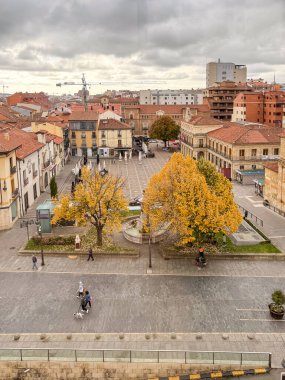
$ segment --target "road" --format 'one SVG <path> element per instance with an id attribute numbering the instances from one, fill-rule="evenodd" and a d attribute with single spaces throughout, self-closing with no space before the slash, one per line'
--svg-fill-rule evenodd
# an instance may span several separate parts
<path id="1" fill-rule="evenodd" d="M 8 273 L 2 272 L 0 279 L 0 333 L 73 332 L 188 332 L 284 332 L 284 323 L 271 320 L 267 307 L 272 291 L 283 286 L 285 278 L 267 278 L 263 277 L 251 278 L 237 278 L 208 276 L 194 277 L 187 276 L 103 275 L 56 274 L 39 272 L 30 273 L 20 272 Z M 73 313 L 78 309 L 78 300 L 75 295 L 79 280 L 82 280 L 93 296 L 94 304 L 90 313 L 83 321 L 74 320 Z"/>

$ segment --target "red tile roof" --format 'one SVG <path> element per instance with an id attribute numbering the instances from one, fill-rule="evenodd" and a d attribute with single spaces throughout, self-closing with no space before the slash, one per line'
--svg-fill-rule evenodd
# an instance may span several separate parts
<path id="1" fill-rule="evenodd" d="M 102 120 L 100 121 L 98 129 L 101 130 L 129 130 L 131 129 L 130 125 L 127 124 L 114 119 L 105 119 L 107 120 Z"/>
<path id="2" fill-rule="evenodd" d="M 20 147 L 21 147 L 21 143 L 18 142 L 20 141 L 15 141 L 15 139 L 13 139 L 9 132 L 10 130 L 6 128 L 7 129 L 4 129 L 0 130 L 0 153 L 8 153 Z"/>
<path id="3" fill-rule="evenodd" d="M 236 123 L 230 123 L 225 126 L 214 131 L 209 132 L 208 135 L 210 138 L 214 138 L 219 140 L 233 144 L 265 144 L 267 143 L 276 144 L 280 143 L 280 134 L 281 128 L 273 128 L 253 126 L 243 126 Z"/>
<path id="4" fill-rule="evenodd" d="M 63 138 L 56 136 L 54 139 L 54 143 L 58 145 L 62 143 L 64 140 Z"/>
<path id="5" fill-rule="evenodd" d="M 85 111 L 81 112 L 73 112 L 69 117 L 69 121 L 93 121 L 98 120 L 98 116 L 99 116 L 98 112 L 90 111 L 83 112 Z"/>
<path id="6" fill-rule="evenodd" d="M 199 104 L 201 105 L 146 105 L 128 106 L 124 106 L 124 109 L 140 109 L 141 114 L 156 114 L 157 111 L 164 111 L 165 114 L 183 114 L 183 110 L 187 108 L 192 109 L 196 109 L 200 112 L 208 112 L 210 111 L 209 106 L 204 104 Z"/>
<path id="7" fill-rule="evenodd" d="M 263 165 L 265 168 L 278 173 L 278 164 L 277 162 L 273 162 L 271 163 L 267 163 Z"/>
<path id="8" fill-rule="evenodd" d="M 38 142 L 36 135 L 33 133 L 26 132 L 16 128 L 11 128 L 8 130 L 2 130 L 3 134 L 8 133 L 11 140 L 15 145 L 19 147 L 16 151 L 16 156 L 18 159 L 22 159 L 40 149 L 45 145 L 43 144 Z"/>
<path id="9" fill-rule="evenodd" d="M 221 125 L 221 127 L 223 126 L 223 122 L 217 119 L 207 116 L 193 116 L 189 122 L 190 124 L 197 125 Z"/>

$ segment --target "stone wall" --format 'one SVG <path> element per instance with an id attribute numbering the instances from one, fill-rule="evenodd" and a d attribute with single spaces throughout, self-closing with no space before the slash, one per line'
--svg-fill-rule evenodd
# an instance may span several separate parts
<path id="1" fill-rule="evenodd" d="M 0 380 L 85 380 L 98 379 L 102 380 L 106 379 L 119 380 L 137 380 L 148 379 L 157 376 L 172 376 L 192 373 L 197 371 L 197 366 L 193 369 L 193 365 L 162 363 L 158 364 L 148 363 L 101 363 L 45 362 L 30 362 L 26 361 L 20 362 L 8 362 L 4 361 L 0 363 Z M 213 366 L 209 367 L 205 366 L 200 370 L 212 370 Z"/>

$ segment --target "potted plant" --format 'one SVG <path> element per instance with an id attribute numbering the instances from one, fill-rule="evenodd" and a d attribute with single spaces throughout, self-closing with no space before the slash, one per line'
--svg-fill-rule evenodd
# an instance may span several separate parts
<path id="1" fill-rule="evenodd" d="M 270 310 L 270 314 L 273 318 L 278 319 L 282 319 L 284 315 L 285 311 L 283 306 L 285 303 L 285 297 L 284 293 L 280 290 L 275 290 L 272 295 L 272 299 L 273 303 L 271 303 L 268 305 Z"/>

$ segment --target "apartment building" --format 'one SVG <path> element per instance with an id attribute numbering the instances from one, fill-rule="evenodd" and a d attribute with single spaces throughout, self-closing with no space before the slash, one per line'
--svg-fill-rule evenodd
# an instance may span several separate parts
<path id="1" fill-rule="evenodd" d="M 134 135 L 139 136 L 143 135 L 148 137 L 149 131 L 151 126 L 154 122 L 158 118 L 164 115 L 170 116 L 178 125 L 183 120 L 190 120 L 192 116 L 203 115 L 209 115 L 210 113 L 209 107 L 206 105 L 142 105 L 138 106 L 129 106 L 123 107 L 123 117 L 126 123 L 130 125 L 132 129 Z"/>
<path id="2" fill-rule="evenodd" d="M 280 136 L 281 140 L 280 145 L 280 156 L 278 161 L 270 164 L 268 163 L 264 165 L 265 169 L 265 175 L 263 193 L 264 199 L 268 201 L 270 205 L 276 208 L 275 212 L 276 211 L 285 216 L 285 134 L 283 130 Z"/>
<path id="3" fill-rule="evenodd" d="M 246 82 L 247 76 L 247 69 L 246 65 L 232 63 L 230 62 L 221 62 L 219 58 L 217 62 L 211 62 L 207 63 L 206 68 L 206 88 L 213 86 L 215 82 L 223 82 L 228 80 L 237 83 Z"/>
<path id="4" fill-rule="evenodd" d="M 3 129 L 4 130 L 0 130 L 0 230 L 11 228 L 19 216 L 19 189 L 16 164 L 16 151 L 22 144 L 10 138 L 9 133 Z"/>
<path id="5" fill-rule="evenodd" d="M 276 127 L 281 127 L 282 123 L 285 113 L 285 91 L 269 91 L 264 93 L 251 93 L 245 92 L 238 94 L 234 101 L 232 121 L 240 121 L 255 122 L 265 124 L 269 126 Z"/>
<path id="6" fill-rule="evenodd" d="M 119 156 L 119 154 L 124 155 L 125 152 L 129 152 L 132 148 L 132 131 L 131 126 L 127 124 L 114 119 L 104 119 L 100 120 L 97 133 L 98 141 L 98 152 L 101 157 L 112 157 Z"/>
<path id="7" fill-rule="evenodd" d="M 189 155 L 196 159 L 203 158 L 211 162 L 216 166 L 217 170 L 223 173 L 228 178 L 236 179 L 238 170 L 254 170 L 263 169 L 264 164 L 270 162 L 276 162 L 279 158 L 280 132 L 281 128 L 270 128 L 263 125 L 259 126 L 253 125 L 242 125 L 237 123 L 229 122 L 225 123 L 212 118 L 194 117 L 190 121 L 181 123 L 181 151 L 183 155 Z"/>
<path id="8" fill-rule="evenodd" d="M 99 115 L 97 112 L 91 111 L 82 112 L 74 112 L 70 115 L 69 120 L 69 135 L 71 143 L 71 152 L 72 156 L 78 156 L 95 157 L 97 154 L 97 144 L 96 131 L 98 127 L 98 123 Z"/>
<path id="9" fill-rule="evenodd" d="M 203 104 L 203 95 L 202 90 L 197 90 L 191 89 L 193 90 L 141 90 L 139 94 L 139 102 L 141 105 L 148 104 L 156 105 L 160 104 L 165 105 L 186 105 Z"/>
<path id="10" fill-rule="evenodd" d="M 193 158 L 198 159 L 207 157 L 207 136 L 208 132 L 221 128 L 223 125 L 222 121 L 212 118 L 208 116 L 194 116 L 188 121 L 182 121 L 181 124 L 180 141 L 181 139 L 181 153 L 186 156 L 187 154 Z"/>
<path id="11" fill-rule="evenodd" d="M 246 85 L 237 84 L 232 81 L 225 81 L 220 83 L 216 83 L 211 87 L 204 90 L 204 94 L 203 103 L 207 105 L 210 109 L 210 113 L 212 117 L 222 120 L 226 121 L 230 121 L 232 117 L 233 111 L 234 100 L 239 93 L 247 91 L 251 93 L 252 89 Z"/>
<path id="12" fill-rule="evenodd" d="M 212 131 L 207 134 L 207 160 L 213 163 L 219 171 L 223 173 L 229 178 L 237 179 L 237 170 L 252 170 L 263 169 L 264 164 L 268 162 L 273 162 L 279 160 L 280 140 L 280 128 L 269 128 L 264 126 L 246 125 L 243 126 L 236 123 L 228 123 L 228 124 L 216 130 Z"/>

